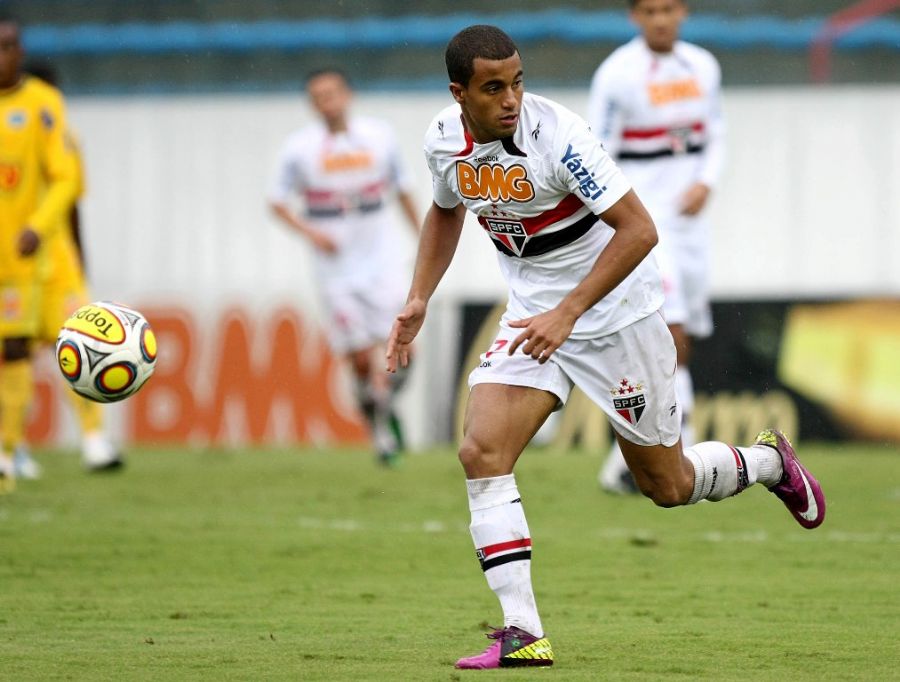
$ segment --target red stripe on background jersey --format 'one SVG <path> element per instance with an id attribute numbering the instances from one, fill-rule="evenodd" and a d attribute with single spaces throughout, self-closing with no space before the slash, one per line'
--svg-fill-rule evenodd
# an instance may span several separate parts
<path id="1" fill-rule="evenodd" d="M 695 132 L 703 132 L 704 128 L 703 122 L 697 122 L 689 125 L 668 127 L 639 129 L 635 128 L 624 129 L 622 133 L 623 139 L 647 139 L 660 136 L 667 135 L 674 130 L 681 130 L 688 128 Z"/>
<path id="2" fill-rule="evenodd" d="M 483 554 L 486 557 L 496 553 L 512 549 L 527 547 L 531 547 L 532 543 L 530 538 L 524 538 L 522 539 L 509 541 L 484 547 L 480 550 Z"/>
<path id="3" fill-rule="evenodd" d="M 569 194 L 555 207 L 544 212 L 536 216 L 520 219 L 526 231 L 529 236 L 533 235 L 548 226 L 561 221 L 573 215 L 586 206 L 575 194 Z"/>

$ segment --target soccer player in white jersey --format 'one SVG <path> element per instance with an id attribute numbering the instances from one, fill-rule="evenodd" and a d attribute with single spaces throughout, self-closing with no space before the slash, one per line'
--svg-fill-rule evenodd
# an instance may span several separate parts
<path id="1" fill-rule="evenodd" d="M 358 402 L 368 421 L 379 460 L 386 465 L 395 464 L 401 442 L 392 400 L 401 382 L 381 371 L 380 359 L 393 319 L 404 303 L 406 274 L 398 259 L 388 202 L 395 195 L 408 222 L 417 233 L 419 220 L 393 132 L 385 122 L 350 114 L 352 92 L 345 75 L 337 69 L 324 69 L 310 74 L 306 85 L 308 97 L 320 120 L 294 133 L 287 139 L 281 154 L 276 183 L 270 195 L 270 205 L 276 217 L 307 239 L 315 249 L 316 272 L 322 297 L 329 314 L 328 337 L 332 349 L 347 360 L 355 378 Z M 298 197 L 306 210 L 302 216 L 296 213 L 292 201 Z"/>
<path id="2" fill-rule="evenodd" d="M 705 442 L 683 451 L 674 390 L 675 346 L 659 310 L 662 300 L 662 284 L 650 251 L 657 241 L 655 225 L 634 191 L 583 120 L 553 101 L 523 92 L 522 62 L 514 42 L 497 27 L 479 25 L 466 28 L 451 39 L 445 55 L 454 104 L 436 115 L 426 132 L 425 155 L 433 177 L 433 202 L 423 223 L 415 271 L 406 305 L 395 321 L 387 345 L 387 371 L 406 364 L 412 341 L 424 322 L 428 302 L 454 256 L 467 209 L 476 215 L 509 285 L 509 300 L 497 337 L 469 377 L 470 390 L 459 456 L 466 475 L 472 536 L 480 565 L 503 610 L 504 626 L 488 635 L 493 641 L 483 653 L 457 661 L 457 668 L 485 668 L 553 664 L 553 653 L 538 612 L 530 576 L 532 541 L 512 468 L 536 431 L 577 385 L 606 412 L 641 491 L 658 505 L 668 507 L 731 497 L 758 481 L 775 493 L 803 527 L 816 528 L 824 518 L 825 504 L 820 485 L 798 462 L 789 441 L 779 431 L 764 430 L 753 445 L 738 448 L 719 442 Z"/>
<path id="3" fill-rule="evenodd" d="M 680 27 L 688 12 L 683 0 L 629 0 L 631 15 L 641 34 L 614 51 L 594 73 L 589 96 L 588 121 L 610 155 L 615 159 L 651 215 L 659 231 L 659 243 L 655 250 L 663 279 L 665 298 L 662 311 L 676 344 L 678 366 L 675 375 L 676 398 L 682 413 L 682 443 L 689 446 L 695 442 L 690 420 L 693 404 L 693 386 L 689 369 L 692 339 L 710 336 L 713 330 L 708 288 L 710 234 L 704 211 L 710 194 L 719 177 L 722 164 L 724 127 L 720 109 L 720 68 L 714 56 L 701 47 L 677 39 Z M 619 448 L 615 444 L 598 476 L 601 486 L 611 492 L 637 492 Z"/>

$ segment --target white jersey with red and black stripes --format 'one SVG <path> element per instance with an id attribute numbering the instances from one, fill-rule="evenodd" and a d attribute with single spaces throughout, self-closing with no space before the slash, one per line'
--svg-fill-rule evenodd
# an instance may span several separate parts
<path id="1" fill-rule="evenodd" d="M 386 122 L 366 117 L 351 117 L 346 131 L 332 134 L 323 123 L 317 122 L 299 130 L 288 138 L 282 149 L 275 182 L 269 194 L 271 200 L 284 204 L 298 197 L 303 205 L 306 219 L 338 243 L 338 251 L 334 254 L 316 253 L 319 275 L 328 279 L 359 281 L 390 266 L 392 248 L 388 200 L 398 189 L 409 190 L 410 182 L 400 161 L 399 148 L 392 130 Z"/>
<path id="2" fill-rule="evenodd" d="M 504 321 L 529 317 L 552 309 L 585 278 L 614 231 L 597 217 L 630 190 L 629 184 L 581 118 L 552 100 L 524 93 L 518 127 L 513 137 L 482 144 L 475 143 L 466 129 L 457 103 L 443 110 L 432 121 L 425 136 L 425 156 L 433 177 L 434 203 L 449 209 L 462 202 L 475 216 L 497 250 L 499 266 L 509 286 L 509 299 Z M 612 333 L 656 311 L 662 303 L 662 289 L 652 256 L 641 263 L 618 287 L 578 319 L 571 338 L 592 338 Z"/>
<path id="3" fill-rule="evenodd" d="M 636 37 L 613 52 L 597 69 L 592 80 L 588 106 L 588 122 L 611 156 L 616 160 L 655 219 L 664 221 L 669 214 L 677 211 L 680 199 L 688 187 L 698 181 L 714 188 L 722 168 L 724 125 L 720 109 L 720 67 L 712 54 L 699 46 L 678 40 L 670 53 L 661 54 L 652 51 L 642 37 Z"/>

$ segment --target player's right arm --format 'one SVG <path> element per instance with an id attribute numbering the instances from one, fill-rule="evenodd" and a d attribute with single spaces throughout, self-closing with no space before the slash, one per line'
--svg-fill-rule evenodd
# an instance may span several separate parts
<path id="1" fill-rule="evenodd" d="M 47 188 L 33 213 L 28 216 L 18 239 L 18 247 L 21 255 L 29 256 L 36 252 L 42 240 L 46 238 L 52 230 L 60 224 L 74 203 L 79 192 L 79 184 L 75 155 L 65 137 L 66 125 L 65 106 L 62 98 L 57 91 L 51 89 L 40 111 L 40 145 L 41 163 L 46 180 Z"/>
<path id="2" fill-rule="evenodd" d="M 295 148 L 296 144 L 293 138 L 289 138 L 281 152 L 278 165 L 277 177 L 269 195 L 269 207 L 273 214 L 283 223 L 309 240 L 315 248 L 327 253 L 335 253 L 338 249 L 337 243 L 328 235 L 316 229 L 306 221 L 299 217 L 290 205 L 289 198 L 304 186 L 299 162 Z"/>
<path id="3" fill-rule="evenodd" d="M 445 208 L 433 203 L 426 215 L 420 235 L 413 280 L 405 307 L 396 318 L 387 342 L 387 370 L 394 373 L 398 367 L 407 367 L 410 348 L 424 321 L 428 303 L 450 264 L 456 251 L 464 222 L 466 208 L 461 203 L 451 208 Z"/>
<path id="4" fill-rule="evenodd" d="M 620 96 L 614 66 L 608 59 L 598 68 L 593 77 L 589 91 L 587 120 L 594 135 L 599 138 L 609 155 L 615 159 L 621 146 L 621 139 L 625 114 L 624 99 Z"/>
<path id="5" fill-rule="evenodd" d="M 274 215 L 277 217 L 285 224 L 308 239 L 316 248 L 327 253 L 333 253 L 337 251 L 337 245 L 335 241 L 326 234 L 314 228 L 298 217 L 292 209 L 285 203 L 274 200 L 270 202 L 270 207 Z"/>

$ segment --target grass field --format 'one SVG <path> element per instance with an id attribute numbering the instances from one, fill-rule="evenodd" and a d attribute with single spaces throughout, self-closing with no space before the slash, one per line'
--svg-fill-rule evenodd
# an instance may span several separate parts
<path id="1" fill-rule="evenodd" d="M 775 498 L 758 486 L 735 500 L 672 510 L 656 509 L 648 500 L 612 498 L 599 493 L 594 482 L 599 457 L 537 450 L 525 454 L 517 473 L 535 545 L 533 572 L 544 623 L 558 658 L 553 670 L 463 672 L 452 669 L 455 658 L 484 648 L 484 623 L 503 623 L 473 554 L 462 474 L 450 449 L 409 457 L 398 471 L 377 469 L 367 454 L 350 451 L 134 451 L 122 475 L 87 476 L 72 455 L 44 453 L 45 479 L 20 483 L 17 492 L 0 500 L 0 680 L 226 679 L 241 680 L 455 680 L 476 678 L 586 680 L 883 680 L 900 678 L 900 454 L 879 447 L 806 447 L 800 453 L 824 485 L 829 503 L 828 519 L 818 531 L 802 531 Z"/>

